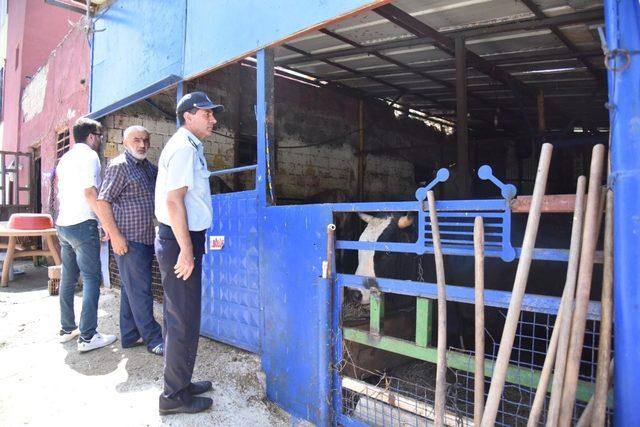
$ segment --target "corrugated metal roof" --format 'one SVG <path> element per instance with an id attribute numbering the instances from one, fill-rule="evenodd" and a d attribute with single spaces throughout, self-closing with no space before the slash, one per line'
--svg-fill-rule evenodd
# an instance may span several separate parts
<path id="1" fill-rule="evenodd" d="M 424 24 L 449 38 L 464 37 L 468 51 L 479 56 L 519 81 L 515 92 L 506 84 L 502 74 L 492 75 L 478 66 L 468 68 L 469 112 L 472 121 L 487 123 L 485 113 L 493 111 L 508 114 L 517 121 L 523 111 L 535 122 L 535 94 L 542 89 L 549 113 L 547 121 L 550 127 L 561 128 L 577 118 L 595 127 L 607 125 L 608 118 L 604 103 L 606 93 L 605 74 L 597 29 L 603 22 L 602 2 L 575 0 L 400 0 L 382 7 L 392 11 L 399 10 L 410 15 L 406 21 L 393 23 L 374 9 L 322 30 L 311 33 L 275 49 L 276 64 L 297 71 L 356 90 L 362 95 L 383 98 L 431 114 L 447 112 L 447 120 L 451 109 L 455 109 L 455 63 L 452 54 L 429 37 L 418 37 L 412 26 Z"/>

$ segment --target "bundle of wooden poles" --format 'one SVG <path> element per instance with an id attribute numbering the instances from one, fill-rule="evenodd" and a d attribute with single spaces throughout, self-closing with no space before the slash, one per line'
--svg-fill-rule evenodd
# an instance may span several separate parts
<path id="1" fill-rule="evenodd" d="M 568 426 L 572 423 L 591 287 L 594 259 L 603 214 L 605 210 L 604 260 L 600 332 L 595 390 L 577 425 L 605 426 L 607 397 L 612 375 L 611 345 L 612 327 L 612 201 L 612 192 L 602 187 L 605 158 L 605 146 L 598 145 L 593 148 L 589 177 L 588 191 L 585 195 L 586 177 L 578 177 L 566 280 L 559 307 L 528 422 L 528 426 L 538 425 L 547 393 L 551 391 L 546 420 L 546 426 Z M 541 151 L 530 209 L 510 302 L 497 358 L 495 362 L 486 404 L 484 400 L 484 250 L 484 234 L 482 217 L 476 217 L 474 225 L 475 281 L 475 349 L 474 425 L 494 426 L 506 378 L 507 371 L 517 329 L 537 235 L 553 148 L 551 144 L 544 144 Z M 438 291 L 438 331 L 435 412 L 435 426 L 441 426 L 444 422 L 446 387 L 446 297 L 443 261 L 434 196 L 429 191 L 428 200 L 435 256 Z"/>

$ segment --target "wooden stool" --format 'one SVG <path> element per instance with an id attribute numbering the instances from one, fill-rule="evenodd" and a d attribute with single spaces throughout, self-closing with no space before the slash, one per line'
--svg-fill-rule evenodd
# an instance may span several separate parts
<path id="1" fill-rule="evenodd" d="M 2 269 L 2 277 L 0 283 L 0 287 L 4 287 L 8 286 L 9 276 L 12 266 L 14 258 L 41 256 L 48 256 L 52 257 L 56 265 L 61 265 L 61 259 L 59 254 L 56 249 L 54 237 L 57 236 L 57 230 L 52 226 L 54 222 L 50 221 L 51 228 L 26 230 L 22 229 L 9 228 L 9 222 L 0 222 L 0 237 L 9 237 L 8 244 L 0 244 L 0 249 L 6 249 L 6 254 Z M 39 237 L 46 241 L 49 250 L 16 250 L 16 241 L 18 237 L 27 237 Z"/>

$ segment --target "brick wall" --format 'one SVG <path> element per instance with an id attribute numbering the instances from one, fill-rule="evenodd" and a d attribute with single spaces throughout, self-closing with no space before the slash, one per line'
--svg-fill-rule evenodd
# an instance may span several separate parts
<path id="1" fill-rule="evenodd" d="M 355 199 L 357 183 L 358 100 L 330 92 L 276 77 L 276 140 L 277 146 L 275 172 L 275 189 L 278 199 L 286 201 L 303 200 L 316 193 L 332 189 L 342 189 Z M 225 104 L 225 111 L 218 115 L 219 123 L 217 133 L 203 142 L 210 169 L 214 170 L 233 167 L 235 158 L 240 165 L 241 152 L 249 153 L 242 164 L 248 164 L 247 157 L 255 156 L 255 74 L 251 68 L 235 65 L 187 84 L 185 91 L 204 90 L 216 101 Z M 151 133 L 150 160 L 156 163 L 163 145 L 175 131 L 173 119 L 169 118 L 147 103 L 142 102 L 112 114 L 103 120 L 107 131 L 107 141 L 104 147 L 104 157 L 110 159 L 122 151 L 122 132 L 129 126 L 139 124 L 145 126 Z M 386 154 L 366 154 L 365 183 L 365 200 L 399 200 L 412 198 L 416 188 L 413 164 L 400 155 Z M 396 118 L 391 110 L 371 104 L 365 104 L 365 148 L 369 149 L 400 140 L 407 145 L 434 139 L 434 132 L 421 123 L 405 118 Z M 240 189 L 253 188 L 254 173 L 245 173 L 234 183 L 233 177 L 225 175 L 224 180 L 230 187 Z M 174 93 L 168 93 L 151 98 L 152 103 L 167 113 L 175 109 Z M 440 151 L 434 149 L 433 160 L 434 165 L 439 161 Z"/>
<path id="2" fill-rule="evenodd" d="M 358 100 L 276 77 L 276 112 L 277 122 L 275 127 L 277 146 L 275 191 L 279 201 L 287 203 L 299 201 L 319 192 L 332 189 L 341 189 L 355 200 L 357 183 Z M 254 163 L 256 126 L 254 110 L 255 98 L 255 74 L 253 69 L 235 65 L 187 84 L 184 91 L 205 90 L 214 101 L 225 105 L 225 112 L 218 115 L 219 124 L 216 134 L 202 142 L 210 170 L 229 168 L 236 164 Z M 175 123 L 171 113 L 175 108 L 175 91 L 151 97 L 150 102 L 140 102 L 103 118 L 107 138 L 102 150 L 106 161 L 122 152 L 122 132 L 131 125 L 142 125 L 150 131 L 151 147 L 149 153 L 150 161 L 157 163 L 162 147 L 175 131 Z M 412 200 L 416 187 L 413 164 L 400 155 L 384 154 L 367 154 L 366 158 L 365 181 L 365 200 Z M 364 117 L 366 149 L 383 146 L 388 142 L 412 144 L 433 142 L 434 133 L 423 124 L 406 118 L 397 118 L 390 109 L 365 103 Z M 223 177 L 226 184 L 235 189 L 254 188 L 254 172 L 242 173 L 236 181 L 230 176 Z M 117 267 L 112 262 L 110 268 L 113 284 L 118 287 Z M 154 278 L 154 296 L 161 296 L 158 274 Z M 440 161 L 441 149 L 433 149 L 433 167 Z"/>

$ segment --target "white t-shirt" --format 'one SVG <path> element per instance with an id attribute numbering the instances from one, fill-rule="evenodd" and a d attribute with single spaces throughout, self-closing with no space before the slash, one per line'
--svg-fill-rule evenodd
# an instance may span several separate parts
<path id="1" fill-rule="evenodd" d="M 213 219 L 209 181 L 209 173 L 201 141 L 182 126 L 169 140 L 163 149 L 158 162 L 158 173 L 155 191 L 155 214 L 159 222 L 170 226 L 167 204 L 167 192 L 187 186 L 187 192 L 184 199 L 187 214 L 188 230 L 193 231 L 201 231 L 210 227 Z"/>
<path id="2" fill-rule="evenodd" d="M 56 171 L 58 186 L 59 213 L 55 224 L 61 226 L 75 225 L 90 219 L 97 219 L 95 214 L 90 207 L 84 194 L 84 190 L 93 187 L 99 190 L 101 182 L 100 172 L 101 168 L 100 161 L 97 153 L 85 143 L 76 143 L 68 152 L 63 155 L 58 164 Z"/>

